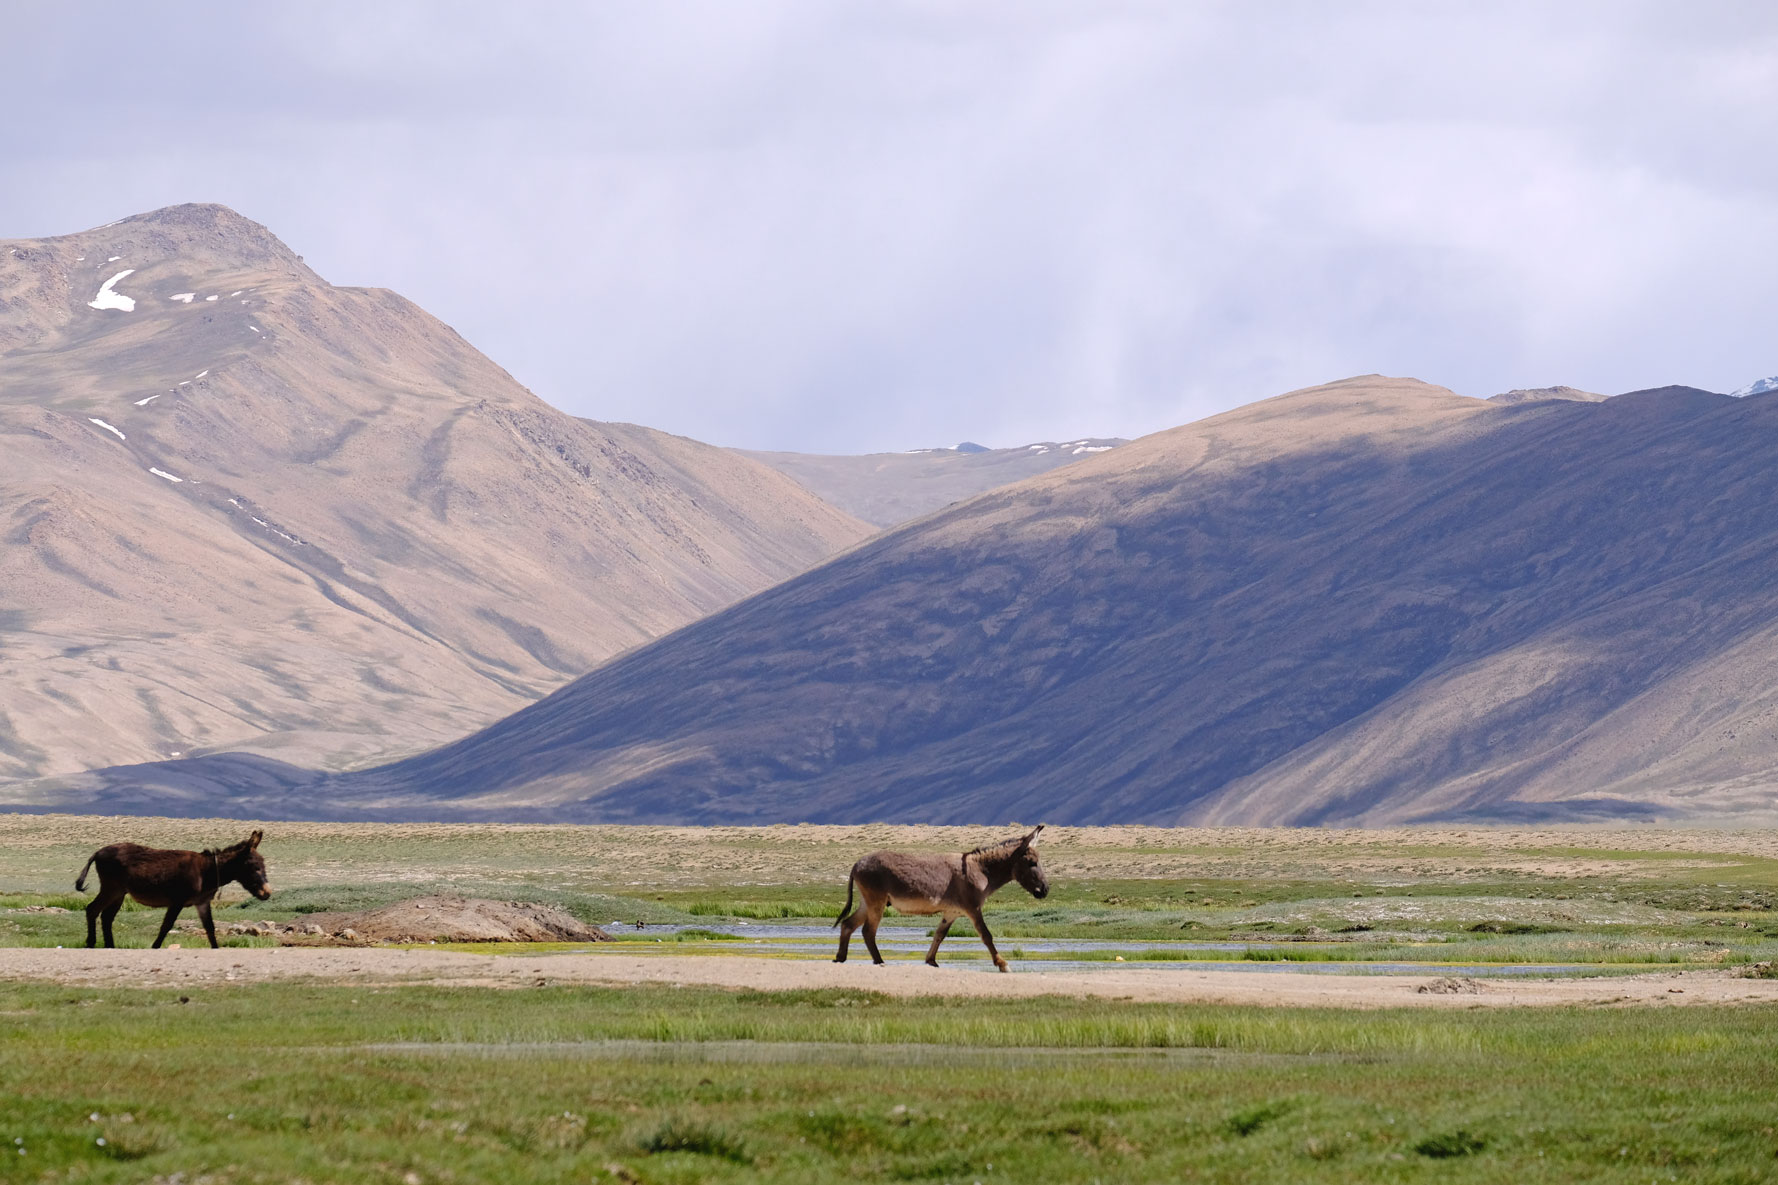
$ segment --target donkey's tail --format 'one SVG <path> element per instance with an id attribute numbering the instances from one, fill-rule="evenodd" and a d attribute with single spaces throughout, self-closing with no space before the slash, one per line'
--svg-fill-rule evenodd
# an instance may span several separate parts
<path id="1" fill-rule="evenodd" d="M 853 911 L 853 900 L 854 878 L 849 873 L 848 882 L 848 895 L 846 903 L 833 925 L 836 929 Z"/>
<path id="2" fill-rule="evenodd" d="M 75 887 L 77 891 L 84 891 L 87 874 L 99 853 L 96 851 L 88 859 L 75 883 Z"/>

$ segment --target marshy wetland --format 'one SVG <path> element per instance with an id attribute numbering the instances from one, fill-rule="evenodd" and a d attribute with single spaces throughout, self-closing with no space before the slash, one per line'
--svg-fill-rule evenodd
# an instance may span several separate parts
<path id="1" fill-rule="evenodd" d="M 240 838 L 249 826 L 225 821 L 9 816 L 0 823 L 0 1138 L 0 1180 L 379 1181 L 1279 1180 L 1767 1181 L 1778 1167 L 1770 1098 L 1778 1081 L 1778 982 L 1763 977 L 1778 950 L 1778 833 L 1648 827 L 1351 831 L 1048 828 L 1040 847 L 1053 891 L 1044 902 L 1004 888 L 985 911 L 1013 973 L 993 976 L 981 945 L 960 922 L 932 970 L 919 965 L 929 925 L 892 915 L 884 927 L 886 968 L 827 962 L 851 860 L 878 846 L 962 851 L 1015 828 L 888 827 L 638 828 L 268 823 L 264 847 L 275 895 L 258 903 L 233 887 L 218 899 L 218 925 L 300 920 L 441 893 L 550 904 L 607 930 L 614 942 L 282 947 L 268 933 L 232 933 L 215 953 L 188 929 L 178 950 L 76 951 L 85 928 L 72 876 L 93 848 L 116 839 L 194 848 Z M 129 908 L 117 920 L 121 947 L 146 947 L 160 911 Z"/>

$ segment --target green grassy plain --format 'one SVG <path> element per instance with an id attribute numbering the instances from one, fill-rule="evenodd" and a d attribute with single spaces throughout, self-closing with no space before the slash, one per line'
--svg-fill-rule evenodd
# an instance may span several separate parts
<path id="1" fill-rule="evenodd" d="M 501 989 L 280 983 L 101 989 L 0 982 L 0 1182 L 368 1182 L 1297 1181 L 1760 1182 L 1778 1179 L 1778 1010 L 1768 1006 L 1359 1011 L 1140 1004 L 1105 1000 L 904 1000 L 855 991 L 742 992 L 670 987 Z M 987 911 L 1000 937 L 1235 943 L 1236 951 L 1128 948 L 1125 958 L 1575 965 L 1614 972 L 1745 963 L 1778 954 L 1778 837 L 1769 832 L 1687 832 L 1651 828 L 1352 832 L 1168 831 L 1129 829 L 1047 831 L 1043 853 L 1055 890 L 1041 903 L 1008 888 Z M 853 828 L 694 829 L 406 827 L 269 823 L 265 849 L 277 893 L 265 904 L 226 896 L 217 920 L 287 920 L 442 891 L 550 903 L 613 929 L 624 950 L 742 957 L 772 950 L 707 928 L 782 921 L 828 936 L 851 859 L 882 845 L 962 850 L 1003 829 Z M 113 838 L 191 848 L 235 838 L 236 822 L 0 817 L 0 947 L 74 945 L 85 939 L 73 877 L 92 848 Z M 122 945 L 147 945 L 160 912 L 130 908 L 118 920 Z M 944 959 L 981 958 L 979 945 L 953 936 Z M 628 922 L 704 928 L 670 935 Z M 1111 959 L 1112 947 L 1068 958 Z"/>

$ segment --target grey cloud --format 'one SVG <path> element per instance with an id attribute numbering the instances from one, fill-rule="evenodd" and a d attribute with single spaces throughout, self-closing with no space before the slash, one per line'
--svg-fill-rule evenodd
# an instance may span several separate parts
<path id="1" fill-rule="evenodd" d="M 1473 394 L 1562 382 L 1605 392 L 1678 380 L 1725 390 L 1778 370 L 1763 263 L 1778 256 L 1778 15 L 1766 4 L 1328 5 L 710 3 L 627 6 L 382 4 L 192 10 L 129 5 L 27 6 L 13 20 L 32 48 L 0 82 L 7 109 L 35 113 L 0 130 L 9 184 L 0 188 L 0 235 L 55 234 L 178 200 L 220 200 L 269 225 L 333 281 L 393 286 L 437 313 L 553 403 L 584 415 L 643 422 L 725 444 L 844 451 L 1150 431 L 1296 386 L 1368 371 L 1411 374 Z"/>

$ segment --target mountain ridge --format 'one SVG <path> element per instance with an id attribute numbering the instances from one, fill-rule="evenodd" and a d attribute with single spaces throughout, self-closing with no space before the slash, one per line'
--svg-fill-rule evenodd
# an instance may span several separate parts
<path id="1" fill-rule="evenodd" d="M 434 745 L 535 698 L 605 658 L 803 569 L 871 531 L 765 467 L 718 448 L 646 429 L 581 422 L 544 404 L 444 324 L 391 290 L 330 286 L 265 228 L 222 207 L 191 204 L 52 239 L 0 242 L 0 532 L 9 542 L 0 552 L 0 672 L 14 692 L 0 700 L 0 777 L 26 778 L 219 746 L 243 746 L 337 767 Z"/>

